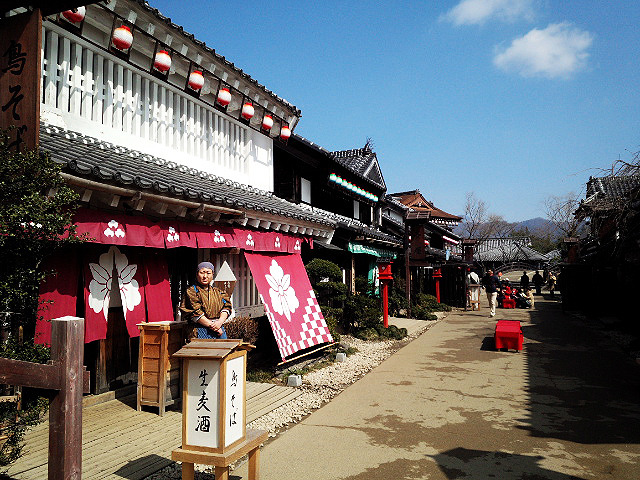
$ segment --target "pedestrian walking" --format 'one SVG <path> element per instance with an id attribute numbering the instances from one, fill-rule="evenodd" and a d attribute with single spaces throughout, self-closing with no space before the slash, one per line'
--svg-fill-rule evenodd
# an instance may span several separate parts
<path id="1" fill-rule="evenodd" d="M 495 315 L 498 291 L 500 291 L 500 281 L 498 277 L 494 273 L 491 269 L 487 271 L 487 274 L 483 278 L 483 285 L 485 289 L 490 309 L 490 317 L 494 317 Z"/>
<path id="2" fill-rule="evenodd" d="M 557 279 L 554 273 L 550 271 L 549 276 L 548 284 L 550 292 L 550 296 L 553 297 L 556 286 Z"/>
<path id="3" fill-rule="evenodd" d="M 535 287 L 536 293 L 536 295 L 541 295 L 541 290 L 543 282 L 543 278 L 540 274 L 538 270 L 536 270 L 536 271 L 532 278 L 533 283 Z"/>
<path id="4" fill-rule="evenodd" d="M 530 284 L 530 280 L 528 276 L 526 271 L 523 271 L 523 274 L 520 279 L 520 287 L 523 291 L 524 290 L 528 289 Z"/>
<path id="5" fill-rule="evenodd" d="M 467 291 L 467 306 L 474 310 L 478 310 L 479 308 L 480 279 L 478 275 L 475 271 L 470 268 L 467 268 L 467 275 L 466 279 Z"/>

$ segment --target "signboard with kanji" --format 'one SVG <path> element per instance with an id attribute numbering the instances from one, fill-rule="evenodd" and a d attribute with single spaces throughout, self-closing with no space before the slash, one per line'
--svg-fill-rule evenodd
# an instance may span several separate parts
<path id="1" fill-rule="evenodd" d="M 183 360 L 183 434 L 182 448 L 206 452 L 222 453 L 243 441 L 246 436 L 246 368 L 247 350 L 254 347 L 235 339 L 222 340 L 204 339 L 195 339 L 173 355 Z"/>
<path id="2" fill-rule="evenodd" d="M 0 128 L 5 129 L 14 126 L 10 134 L 10 148 L 16 151 L 23 151 L 36 148 L 39 137 L 39 118 L 40 98 L 39 89 L 41 78 L 41 43 L 42 19 L 39 9 L 33 11 L 0 19 L 0 87 Z"/>
<path id="3" fill-rule="evenodd" d="M 189 445 L 195 445 L 213 448 L 219 448 L 219 398 L 220 390 L 219 386 L 220 366 L 221 361 L 211 360 L 194 360 L 189 360 L 189 367 L 187 373 L 187 396 L 186 411 L 190 412 L 186 417 L 186 437 L 185 442 Z"/>

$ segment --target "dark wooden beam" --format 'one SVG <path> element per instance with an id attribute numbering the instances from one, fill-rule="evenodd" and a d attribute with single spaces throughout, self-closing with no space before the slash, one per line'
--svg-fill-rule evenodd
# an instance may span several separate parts
<path id="1" fill-rule="evenodd" d="M 29 362 L 3 358 L 0 358 L 0 384 L 19 385 L 35 388 L 60 390 L 62 386 L 62 382 L 60 376 L 60 370 L 59 366 L 55 365 L 38 364 Z"/>
<path id="2" fill-rule="evenodd" d="M 12 0 L 4 0 L 0 11 L 3 15 L 13 9 L 23 7 L 36 9 L 37 8 L 41 10 L 43 16 L 54 14 L 66 10 L 101 2 L 95 1 L 67 0 L 34 0 L 30 1 Z"/>

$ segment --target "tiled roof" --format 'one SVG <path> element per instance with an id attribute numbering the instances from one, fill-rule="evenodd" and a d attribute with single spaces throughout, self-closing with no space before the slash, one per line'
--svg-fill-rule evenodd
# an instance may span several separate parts
<path id="1" fill-rule="evenodd" d="M 395 198 L 390 195 L 385 195 L 384 198 L 385 201 L 393 205 L 397 208 L 403 211 L 403 212 L 409 209 L 410 208 L 400 202 Z"/>
<path id="2" fill-rule="evenodd" d="M 172 22 L 170 17 L 164 16 L 158 9 L 151 7 L 146 0 L 133 0 L 138 4 L 172 29 L 178 32 L 192 41 L 202 48 L 210 53 L 219 61 L 231 69 L 237 74 L 243 78 L 279 101 L 289 106 L 298 117 L 301 113 L 299 109 L 258 82 L 223 56 L 218 54 L 213 48 L 207 46 L 205 42 L 196 39 L 194 35 L 184 30 L 183 27 Z"/>
<path id="3" fill-rule="evenodd" d="M 342 227 L 369 237 L 375 239 L 401 246 L 403 242 L 402 238 L 383 232 L 376 228 L 370 226 L 358 220 L 321 209 L 309 205 L 301 204 L 300 207 L 317 214 L 325 216 L 335 221 L 338 227 Z"/>
<path id="4" fill-rule="evenodd" d="M 341 152 L 331 152 L 319 145 L 295 133 L 293 133 L 288 142 L 297 141 L 325 156 L 329 159 L 337 163 L 356 175 L 381 189 L 386 190 L 386 186 L 376 158 L 375 156 L 375 163 L 371 165 L 371 169 L 368 173 L 366 168 L 363 170 L 355 164 L 353 164 L 344 158 L 335 154 Z M 345 152 L 351 152 L 356 150 L 349 150 Z"/>
<path id="5" fill-rule="evenodd" d="M 40 133 L 40 148 L 50 153 L 52 160 L 64 165 L 64 170 L 85 178 L 122 187 L 143 190 L 150 190 L 157 194 L 225 207 L 267 213 L 316 223 L 334 227 L 336 222 L 322 215 L 304 210 L 297 205 L 275 196 L 271 193 L 173 162 L 168 160 L 118 146 L 78 133 L 50 126 L 42 126 Z"/>
<path id="6" fill-rule="evenodd" d="M 331 155 L 337 162 L 383 189 L 386 190 L 386 186 L 378 162 L 376 152 L 375 154 L 368 145 L 363 148 L 332 152 Z"/>
<path id="7" fill-rule="evenodd" d="M 476 244 L 475 251 L 478 252 L 482 252 L 497 249 L 511 249 L 515 245 L 527 247 L 531 244 L 531 239 L 527 235 L 522 237 L 507 237 L 503 238 L 501 237 L 487 238 L 480 241 Z"/>
<path id="8" fill-rule="evenodd" d="M 640 186 L 640 175 L 631 175 L 627 176 L 591 177 L 587 183 L 587 199 L 595 194 L 597 198 L 602 199 L 606 198 L 611 199 L 626 199 L 631 191 Z"/>
<path id="9" fill-rule="evenodd" d="M 480 252 L 476 252 L 474 258 L 479 261 L 486 262 L 503 262 L 526 261 L 540 261 L 545 262 L 549 260 L 548 257 L 526 246 L 513 243 L 512 244 L 503 246 Z"/>
<path id="10" fill-rule="evenodd" d="M 448 213 L 438 208 L 431 202 L 425 199 L 418 189 L 412 191 L 393 193 L 389 195 L 399 201 L 399 202 L 416 211 L 428 211 L 432 217 L 436 217 L 456 221 L 462 220 L 462 217 Z"/>

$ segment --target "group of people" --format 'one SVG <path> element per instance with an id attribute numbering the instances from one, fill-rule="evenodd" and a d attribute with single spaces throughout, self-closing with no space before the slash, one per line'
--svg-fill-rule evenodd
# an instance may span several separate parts
<path id="1" fill-rule="evenodd" d="M 489 269 L 481 280 L 475 271 L 468 269 L 467 279 L 468 291 L 468 302 L 473 309 L 477 308 L 478 303 L 479 289 L 484 288 L 490 308 L 490 317 L 495 317 L 496 306 L 502 306 L 505 299 L 514 300 L 517 307 L 524 308 L 533 308 L 535 304 L 532 288 L 535 288 L 536 295 L 541 295 L 541 290 L 544 283 L 544 278 L 537 269 L 531 279 L 525 270 L 520 278 L 520 284 L 519 288 L 513 287 L 508 278 L 502 278 L 502 272 L 494 274 L 493 270 Z M 548 278 L 548 285 L 552 297 L 556 288 L 557 278 L 551 271 Z"/>

